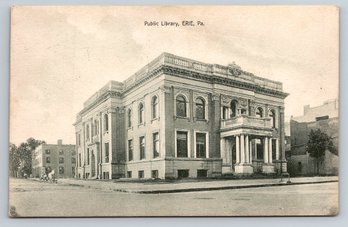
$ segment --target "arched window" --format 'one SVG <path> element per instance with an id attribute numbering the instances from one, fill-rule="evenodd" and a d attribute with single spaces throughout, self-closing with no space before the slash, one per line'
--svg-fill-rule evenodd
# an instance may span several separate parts
<path id="1" fill-rule="evenodd" d="M 128 109 L 127 116 L 127 125 L 129 128 L 132 127 L 132 110 L 130 109 Z"/>
<path id="2" fill-rule="evenodd" d="M 197 98 L 195 104 L 196 102 L 196 118 L 199 119 L 205 119 L 205 101 L 201 98 Z"/>
<path id="3" fill-rule="evenodd" d="M 104 114 L 104 131 L 108 131 L 109 127 L 108 119 L 108 115 L 106 114 Z"/>
<path id="4" fill-rule="evenodd" d="M 142 124 L 144 121 L 144 107 L 143 103 L 140 103 L 139 106 L 139 124 Z"/>
<path id="5" fill-rule="evenodd" d="M 238 105 L 238 101 L 234 100 L 232 100 L 231 103 L 231 117 L 236 117 L 237 115 Z"/>
<path id="6" fill-rule="evenodd" d="M 263 116 L 263 109 L 260 107 L 258 107 L 256 111 L 256 117 L 262 118 Z"/>
<path id="7" fill-rule="evenodd" d="M 270 119 L 271 117 L 271 122 L 272 128 L 276 128 L 276 124 L 275 111 L 274 110 L 270 110 L 269 115 Z"/>
<path id="8" fill-rule="evenodd" d="M 152 119 L 158 118 L 158 100 L 157 96 L 154 96 L 152 99 Z"/>
<path id="9" fill-rule="evenodd" d="M 180 95 L 178 97 L 177 95 L 176 102 L 176 115 L 180 117 L 186 117 L 187 115 L 186 100 L 184 96 Z"/>

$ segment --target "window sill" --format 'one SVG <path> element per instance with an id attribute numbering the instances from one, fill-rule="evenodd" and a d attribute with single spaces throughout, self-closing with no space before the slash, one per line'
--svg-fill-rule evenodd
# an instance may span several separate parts
<path id="1" fill-rule="evenodd" d="M 158 117 L 151 119 L 151 123 L 154 121 L 159 121 L 161 119 Z"/>
<path id="2" fill-rule="evenodd" d="M 189 122 L 190 118 L 188 117 L 178 116 L 174 116 L 174 119 L 187 119 Z"/>
<path id="3" fill-rule="evenodd" d="M 143 123 L 138 124 L 138 128 L 141 127 L 145 126 L 146 125 L 145 122 Z"/>
<path id="4" fill-rule="evenodd" d="M 206 119 L 200 119 L 194 118 L 194 121 L 200 122 L 204 122 L 208 123 L 208 120 Z"/>

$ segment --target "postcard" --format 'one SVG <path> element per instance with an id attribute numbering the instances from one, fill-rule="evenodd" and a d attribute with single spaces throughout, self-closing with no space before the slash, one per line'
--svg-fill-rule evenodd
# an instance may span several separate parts
<path id="1" fill-rule="evenodd" d="M 339 133 L 339 9 L 335 6 L 280 6 L 275 5 L 241 6 L 228 5 L 220 6 L 13 6 L 11 11 L 9 186 L 9 217 L 128 217 L 151 216 L 333 216 L 339 213 Z"/>

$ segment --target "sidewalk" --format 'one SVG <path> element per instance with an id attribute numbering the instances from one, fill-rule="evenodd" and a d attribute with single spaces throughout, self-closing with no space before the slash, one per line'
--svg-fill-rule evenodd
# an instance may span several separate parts
<path id="1" fill-rule="evenodd" d="M 136 193 L 148 194 L 171 193 L 218 190 L 237 189 L 243 188 L 262 187 L 281 186 L 305 184 L 312 184 L 334 182 L 338 182 L 338 176 L 333 176 L 331 177 L 311 177 L 291 178 L 291 184 L 280 183 L 280 179 L 242 179 L 234 180 L 236 179 L 228 180 L 200 180 L 187 182 L 183 181 L 165 182 L 162 181 L 158 182 L 154 181 L 144 182 L 120 182 L 106 181 L 92 180 L 70 179 L 58 179 L 58 184 L 62 184 L 74 186 L 78 186 L 103 190 L 109 190 L 121 192 Z"/>

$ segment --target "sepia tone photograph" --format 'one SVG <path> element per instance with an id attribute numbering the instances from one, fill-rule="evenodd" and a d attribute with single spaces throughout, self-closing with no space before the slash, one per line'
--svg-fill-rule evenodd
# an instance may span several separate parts
<path id="1" fill-rule="evenodd" d="M 339 8 L 335 6 L 264 6 L 12 6 L 11 13 L 10 76 L 9 205 L 8 212 L 10 217 L 83 217 L 256 216 L 335 216 L 339 212 Z"/>

